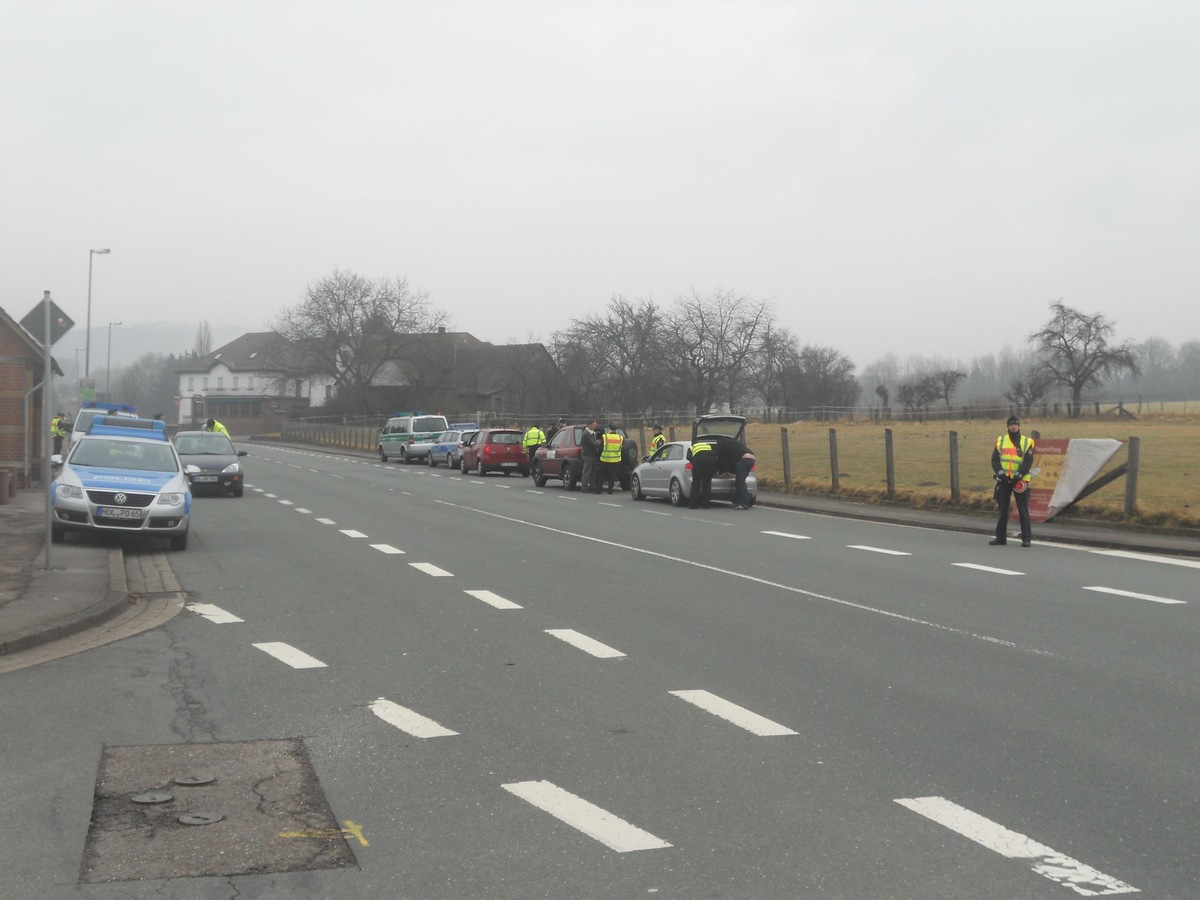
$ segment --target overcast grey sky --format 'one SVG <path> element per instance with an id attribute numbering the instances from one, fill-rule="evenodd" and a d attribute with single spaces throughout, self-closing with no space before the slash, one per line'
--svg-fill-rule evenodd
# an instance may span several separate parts
<path id="1" fill-rule="evenodd" d="M 208 321 L 219 341 L 266 327 L 314 281 L 341 267 L 368 276 L 405 276 L 461 329 L 489 341 L 546 340 L 576 316 L 597 313 L 614 293 L 669 304 L 683 292 L 728 289 L 773 303 L 779 321 L 803 343 L 834 347 L 863 367 L 889 352 L 963 360 L 1023 344 L 1057 301 L 1114 319 L 1119 339 L 1165 338 L 1175 345 L 1200 337 L 1197 250 L 1200 246 L 1200 3 L 1190 2 L 968 2 L 487 2 L 73 2 L 0 2 L 0 305 L 19 318 L 48 291 L 84 327 L 90 248 L 112 248 L 94 261 L 92 325 Z"/>

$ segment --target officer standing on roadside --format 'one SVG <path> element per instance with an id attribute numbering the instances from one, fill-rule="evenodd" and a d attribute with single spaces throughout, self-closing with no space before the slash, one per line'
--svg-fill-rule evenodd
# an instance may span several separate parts
<path id="1" fill-rule="evenodd" d="M 687 452 L 687 458 L 692 464 L 692 482 L 689 503 L 689 509 L 711 508 L 711 488 L 717 462 L 713 445 L 705 441 L 692 443 Z"/>
<path id="2" fill-rule="evenodd" d="M 535 422 L 525 433 L 522 440 L 523 446 L 527 453 L 531 467 L 532 466 L 536 450 L 546 442 L 546 436 Z"/>
<path id="3" fill-rule="evenodd" d="M 67 432 L 63 424 L 64 414 L 58 411 L 51 421 L 50 429 L 53 442 L 53 454 L 57 455 L 61 455 L 63 442 Z"/>
<path id="4" fill-rule="evenodd" d="M 623 446 L 624 440 L 613 425 L 609 425 L 601 436 L 601 447 L 600 456 L 601 476 L 597 478 L 597 488 L 602 480 L 607 486 L 607 492 L 612 495 L 614 483 L 620 481 L 619 471 L 623 456 Z"/>
<path id="5" fill-rule="evenodd" d="M 663 427 L 660 423 L 653 426 L 654 433 L 650 443 L 650 451 L 651 455 L 666 443 L 666 438 L 663 434 Z"/>
<path id="6" fill-rule="evenodd" d="M 1028 475 L 1033 465 L 1034 451 L 1034 440 L 1020 434 L 1020 420 L 1014 415 L 1007 419 L 1007 432 L 997 439 L 991 461 L 995 479 L 997 483 L 995 498 L 999 504 L 999 516 L 994 539 L 989 542 L 993 546 L 1006 544 L 1011 499 L 1015 496 L 1020 525 L 1021 547 L 1031 546 L 1031 526 L 1029 510 Z"/>

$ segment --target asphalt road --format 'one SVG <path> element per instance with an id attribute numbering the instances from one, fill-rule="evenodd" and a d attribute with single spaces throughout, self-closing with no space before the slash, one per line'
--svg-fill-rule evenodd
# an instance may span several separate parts
<path id="1" fill-rule="evenodd" d="M 171 557 L 193 606 L 165 626 L 109 646 L 4 676 L 3 720 L 34 725 L 0 732 L 0 788 L 14 814 L 0 826 L 0 866 L 15 897 L 283 897 L 1050 898 L 1140 892 L 1149 897 L 1194 898 L 1200 891 L 1195 828 L 1200 813 L 1197 564 L 1061 546 L 991 548 L 978 537 L 759 508 L 690 511 L 622 495 L 585 496 L 516 477 L 477 476 L 255 445 L 245 498 L 197 498 L 189 551 Z M 106 748 L 302 739 L 332 817 L 341 824 L 356 865 L 328 869 L 103 883 L 79 882 L 99 765 Z M 217 873 L 239 834 L 216 823 L 193 832 Z"/>

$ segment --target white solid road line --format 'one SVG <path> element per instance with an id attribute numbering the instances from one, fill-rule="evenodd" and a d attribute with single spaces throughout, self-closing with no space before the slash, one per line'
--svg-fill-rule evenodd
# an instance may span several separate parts
<path id="1" fill-rule="evenodd" d="M 343 529 L 339 532 L 348 537 L 358 539 L 367 537 L 367 535 L 356 530 L 350 529 Z"/>
<path id="2" fill-rule="evenodd" d="M 1113 550 L 1091 550 L 1097 554 L 1179 566 L 1194 568 L 1200 568 L 1200 560 L 1170 557 L 1148 554 L 1133 551 Z"/>
<path id="3" fill-rule="evenodd" d="M 1138 599 L 1164 604 L 1179 604 L 1186 605 L 1187 601 L 1178 600 L 1140 593 L 1100 586 L 1083 586 L 1084 590 L 1099 592 L 1113 595 Z"/>
<path id="4" fill-rule="evenodd" d="M 370 547 L 383 553 L 392 555 L 403 554 L 406 552 L 388 544 L 371 544 Z"/>
<path id="5" fill-rule="evenodd" d="M 456 732 L 446 728 L 434 721 L 384 698 L 380 698 L 370 704 L 371 711 L 378 717 L 389 724 L 415 737 L 424 739 L 456 735 Z"/>
<path id="6" fill-rule="evenodd" d="M 969 563 L 953 563 L 952 565 L 964 568 L 997 574 L 1012 575 L 1024 575 L 1025 573 L 1018 571 Z"/>
<path id="7" fill-rule="evenodd" d="M 453 574 L 430 563 L 418 562 L 420 563 L 409 563 L 409 565 L 433 577 L 451 577 Z"/>
<path id="8" fill-rule="evenodd" d="M 547 633 L 589 654 L 599 658 L 616 658 L 626 656 L 622 652 L 571 629 L 545 629 Z"/>
<path id="9" fill-rule="evenodd" d="M 732 723 L 759 736 L 778 736 L 799 734 L 794 731 L 704 690 L 670 691 L 671 694 Z"/>
<path id="10" fill-rule="evenodd" d="M 911 556 L 912 554 L 908 552 L 887 549 L 864 545 L 848 545 L 848 549 L 857 549 L 881 554 L 897 556 Z"/>
<path id="11" fill-rule="evenodd" d="M 294 668 L 312 668 L 327 667 L 326 664 L 285 643 L 279 642 L 269 642 L 265 643 L 256 643 L 252 645 Z"/>
<path id="12" fill-rule="evenodd" d="M 810 536 L 777 531 L 762 531 L 763 534 L 788 538 L 799 540 L 811 540 Z"/>
<path id="13" fill-rule="evenodd" d="M 1086 896 L 1100 896 L 1141 892 L 1135 888 L 1032 840 L 1026 836 L 1010 830 L 941 797 L 925 797 L 909 799 L 896 799 L 897 803 L 983 846 L 1008 858 L 1034 861 L 1033 871 Z"/>
<path id="14" fill-rule="evenodd" d="M 466 590 L 465 593 L 478 599 L 498 609 L 522 609 L 523 607 L 496 594 L 488 590 Z"/>
<path id="15" fill-rule="evenodd" d="M 187 604 L 186 608 L 214 623 L 221 624 L 239 623 L 245 621 L 215 605 L 199 603 Z"/>
<path id="16" fill-rule="evenodd" d="M 618 852 L 668 848 L 671 844 L 562 789 L 545 780 L 503 784 L 504 789 Z"/>

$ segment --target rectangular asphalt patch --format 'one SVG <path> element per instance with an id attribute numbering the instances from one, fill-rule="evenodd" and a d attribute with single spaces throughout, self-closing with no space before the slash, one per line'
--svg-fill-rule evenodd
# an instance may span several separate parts
<path id="1" fill-rule="evenodd" d="M 92 815 L 81 867 L 81 881 L 87 883 L 202 876 L 225 876 L 317 870 L 357 866 L 355 857 L 319 786 L 302 739 L 272 739 L 241 742 L 110 747 L 105 749 L 100 763 Z"/>

